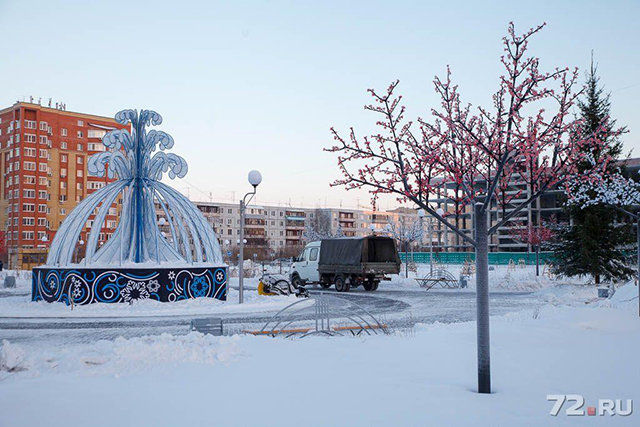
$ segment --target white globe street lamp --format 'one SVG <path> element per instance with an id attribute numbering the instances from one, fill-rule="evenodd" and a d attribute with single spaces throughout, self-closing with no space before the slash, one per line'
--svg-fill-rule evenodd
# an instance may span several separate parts
<path id="1" fill-rule="evenodd" d="M 256 170 L 251 170 L 248 175 L 248 182 L 253 187 L 253 191 L 246 194 L 240 202 L 240 221 L 239 256 L 239 304 L 243 304 L 243 294 L 244 290 L 243 286 L 244 274 L 243 268 L 244 256 L 244 245 L 246 242 L 244 236 L 245 214 L 246 206 L 252 199 L 256 195 L 257 187 L 262 181 L 262 177 L 260 172 Z"/>
<path id="2" fill-rule="evenodd" d="M 251 185 L 255 188 L 256 187 L 262 182 L 262 177 L 260 172 L 256 170 L 253 170 L 249 172 L 248 176 L 248 180 Z"/>

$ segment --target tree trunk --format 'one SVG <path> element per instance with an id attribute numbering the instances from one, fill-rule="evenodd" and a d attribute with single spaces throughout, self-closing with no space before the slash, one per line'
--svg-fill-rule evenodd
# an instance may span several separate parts
<path id="1" fill-rule="evenodd" d="M 597 274 L 595 276 L 595 284 L 598 285 L 600 284 L 600 276 L 601 275 Z"/>
<path id="2" fill-rule="evenodd" d="M 404 245 L 405 259 L 405 278 L 408 278 L 408 268 L 409 258 L 407 242 L 406 241 Z"/>
<path id="3" fill-rule="evenodd" d="M 476 244 L 476 293 L 477 315 L 477 352 L 478 374 L 478 393 L 491 393 L 490 366 L 489 304 L 489 296 L 488 287 L 489 283 L 488 274 L 488 241 L 487 218 L 486 213 L 480 214 L 483 208 L 483 203 L 476 203 L 474 215 Z"/>
<path id="4" fill-rule="evenodd" d="M 536 276 L 539 276 L 539 245 L 537 245 L 535 246 L 536 264 Z"/>

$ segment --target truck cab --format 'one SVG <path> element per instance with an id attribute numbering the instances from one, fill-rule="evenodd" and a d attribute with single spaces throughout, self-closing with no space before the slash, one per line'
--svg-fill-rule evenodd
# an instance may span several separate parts
<path id="1" fill-rule="evenodd" d="M 296 288 L 305 283 L 318 283 L 320 279 L 318 269 L 318 265 L 320 253 L 321 241 L 315 241 L 307 244 L 300 254 L 294 261 L 291 267 L 291 282 Z"/>

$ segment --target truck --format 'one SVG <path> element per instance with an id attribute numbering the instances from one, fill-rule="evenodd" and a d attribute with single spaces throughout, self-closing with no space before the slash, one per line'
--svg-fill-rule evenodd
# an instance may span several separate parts
<path id="1" fill-rule="evenodd" d="M 386 236 L 371 235 L 366 237 L 356 238 L 337 238 L 325 239 L 308 243 L 291 266 L 290 277 L 291 283 L 295 288 L 308 284 L 318 284 L 327 289 L 333 285 L 338 292 L 347 292 L 352 288 L 362 285 L 366 291 L 376 291 L 381 280 L 386 279 L 388 274 L 399 274 L 401 264 L 396 245 L 395 240 Z"/>

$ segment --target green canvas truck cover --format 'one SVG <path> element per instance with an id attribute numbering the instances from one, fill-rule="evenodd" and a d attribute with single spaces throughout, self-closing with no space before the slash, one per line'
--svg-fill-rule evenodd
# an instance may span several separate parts
<path id="1" fill-rule="evenodd" d="M 340 265 L 357 266 L 363 263 L 379 263 L 384 262 L 400 264 L 400 261 L 394 240 L 388 237 L 382 236 L 369 236 L 361 238 L 344 238 L 326 239 L 322 240 L 320 254 L 319 265 Z"/>

